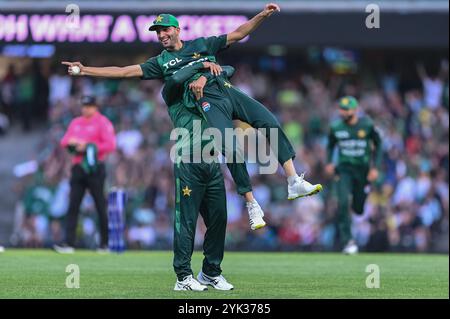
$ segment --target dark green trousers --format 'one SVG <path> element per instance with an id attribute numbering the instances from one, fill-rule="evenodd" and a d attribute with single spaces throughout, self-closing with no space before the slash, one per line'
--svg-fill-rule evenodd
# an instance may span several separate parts
<path id="1" fill-rule="evenodd" d="M 339 230 L 341 244 L 345 245 L 348 241 L 352 239 L 351 228 L 351 220 L 350 201 L 353 212 L 359 215 L 362 215 L 364 211 L 364 207 L 367 196 L 367 191 L 366 187 L 368 184 L 367 177 L 368 171 L 368 167 L 364 166 L 359 166 L 341 165 L 336 168 L 337 178 L 336 184 L 337 188 L 338 208 L 338 222 L 337 222 Z"/>
<path id="2" fill-rule="evenodd" d="M 227 219 L 226 194 L 223 176 L 218 163 L 182 163 L 174 164 L 176 199 L 174 229 L 174 257 L 173 264 L 175 272 L 179 280 L 193 273 L 191 266 L 191 259 L 193 251 L 196 227 L 199 211 L 204 221 L 207 229 L 204 240 L 203 249 L 204 257 L 202 271 L 209 276 L 218 276 L 222 271 L 220 266 L 224 255 L 224 247 Z"/>
<path id="3" fill-rule="evenodd" d="M 204 88 L 204 97 L 198 101 L 200 106 L 209 103 L 209 107 L 202 107 L 201 111 L 209 126 L 219 129 L 222 135 L 221 150 L 222 154 L 232 154 L 233 162 L 227 163 L 229 169 L 237 188 L 238 193 L 241 195 L 252 190 L 249 176 L 247 171 L 245 162 L 241 161 L 237 163 L 236 159 L 243 159 L 243 151 L 234 146 L 230 151 L 224 143 L 225 129 L 229 128 L 233 128 L 233 120 L 240 120 L 249 124 L 254 128 L 259 129 L 264 128 L 266 137 L 271 146 L 278 158 L 278 162 L 282 165 L 288 160 L 295 157 L 295 152 L 284 132 L 281 128 L 280 124 L 273 114 L 263 105 L 234 87 L 228 82 L 219 77 Z M 270 129 L 277 129 L 278 135 L 277 141 L 270 141 Z M 277 149 L 274 149 L 273 143 L 277 143 Z"/>

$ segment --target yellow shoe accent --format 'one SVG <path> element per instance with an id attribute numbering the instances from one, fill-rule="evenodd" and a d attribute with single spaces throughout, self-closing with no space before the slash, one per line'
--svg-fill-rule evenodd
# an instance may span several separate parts
<path id="1" fill-rule="evenodd" d="M 314 190 L 309 193 L 292 198 L 288 198 L 288 200 L 294 200 L 298 198 L 306 197 L 314 195 L 320 192 L 323 188 L 321 184 L 318 184 L 315 188 Z"/>
<path id="2" fill-rule="evenodd" d="M 260 224 L 255 226 L 254 229 L 255 230 L 263 228 L 266 226 L 266 223 L 262 224 Z"/>

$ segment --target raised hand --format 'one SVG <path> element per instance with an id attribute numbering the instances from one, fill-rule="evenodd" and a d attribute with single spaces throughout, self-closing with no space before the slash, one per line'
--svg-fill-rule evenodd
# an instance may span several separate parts
<path id="1" fill-rule="evenodd" d="M 275 3 L 268 3 L 270 4 L 266 4 L 266 5 L 262 13 L 263 13 L 264 16 L 267 17 L 271 16 L 275 11 L 280 12 L 280 6 Z"/>

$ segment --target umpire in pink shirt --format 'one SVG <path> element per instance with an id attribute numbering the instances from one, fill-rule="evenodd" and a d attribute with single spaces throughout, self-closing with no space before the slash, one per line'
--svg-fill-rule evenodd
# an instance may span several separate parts
<path id="1" fill-rule="evenodd" d="M 94 200 L 99 217 L 100 235 L 100 252 L 108 250 L 108 219 L 106 209 L 106 200 L 104 190 L 104 184 L 106 175 L 104 161 L 108 155 L 116 149 L 116 141 L 114 129 L 112 123 L 98 111 L 98 107 L 95 98 L 90 96 L 84 96 L 81 101 L 82 107 L 82 115 L 72 120 L 60 144 L 69 151 L 73 155 L 70 185 L 71 186 L 69 207 L 66 219 L 66 239 L 64 243 L 54 246 L 55 250 L 62 253 L 73 253 L 75 244 L 79 209 L 86 190 L 88 189 Z"/>

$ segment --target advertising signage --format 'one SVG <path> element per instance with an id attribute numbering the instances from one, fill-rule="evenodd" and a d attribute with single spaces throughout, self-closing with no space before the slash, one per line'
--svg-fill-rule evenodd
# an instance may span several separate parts
<path id="1" fill-rule="evenodd" d="M 78 18 L 60 14 L 0 14 L 0 43 L 79 43 L 83 42 L 92 43 L 138 43 L 158 42 L 156 33 L 148 30 L 156 15 L 128 15 L 92 14 L 82 15 Z M 249 19 L 243 15 L 178 15 L 178 19 L 182 30 L 182 40 L 189 40 L 197 38 L 223 34 L 231 32 Z"/>
<path id="2" fill-rule="evenodd" d="M 448 48 L 448 11 L 444 12 L 403 13 L 393 12 L 381 13 L 379 23 L 376 28 L 367 26 L 367 12 L 361 12 L 281 12 L 260 25 L 257 30 L 244 40 L 246 47 L 260 48 L 272 45 L 281 45 L 292 48 L 304 48 L 308 46 L 328 46 L 333 45 L 357 48 Z M 74 19 L 73 15 L 62 12 L 40 12 L 0 12 L 0 46 L 21 44 L 26 45 L 42 44 L 79 46 L 88 44 L 137 46 L 157 44 L 156 33 L 147 30 L 157 15 L 126 12 L 89 12 Z M 254 14 L 239 12 L 231 14 L 204 12 L 172 12 L 178 19 L 182 30 L 181 38 L 185 40 L 229 33 L 250 19 Z"/>

